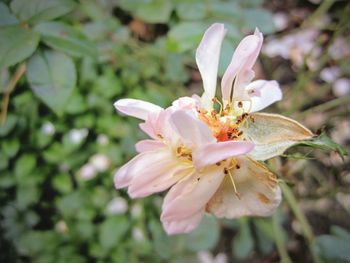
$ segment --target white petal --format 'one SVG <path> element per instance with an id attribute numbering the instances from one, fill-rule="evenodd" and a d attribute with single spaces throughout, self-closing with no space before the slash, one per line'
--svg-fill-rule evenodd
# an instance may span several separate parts
<path id="1" fill-rule="evenodd" d="M 166 221 L 166 220 L 162 221 L 164 228 L 168 235 L 171 235 L 184 233 L 188 233 L 190 232 L 198 226 L 205 212 L 204 208 L 199 211 L 193 215 L 184 219 L 176 220 L 171 221 L 173 220 Z"/>
<path id="2" fill-rule="evenodd" d="M 262 34 L 257 30 L 256 30 L 254 35 L 250 35 L 245 37 L 239 44 L 236 49 L 232 57 L 231 62 L 226 70 L 222 79 L 221 85 L 223 100 L 226 101 L 230 101 L 233 82 L 235 78 L 242 79 L 238 82 L 243 82 L 251 76 L 250 72 L 259 54 L 263 40 Z M 243 97 L 245 97 L 244 90 L 241 91 L 242 85 L 237 85 L 238 90 L 234 90 L 233 93 L 234 97 L 239 100 Z M 239 73 L 241 76 L 238 77 Z"/>
<path id="3" fill-rule="evenodd" d="M 162 108 L 154 104 L 145 101 L 133 99 L 122 99 L 115 102 L 114 105 L 117 110 L 127 115 L 128 115 L 141 119 L 146 120 L 149 114 L 150 113 L 154 112 L 158 112 L 162 110 Z"/>
<path id="4" fill-rule="evenodd" d="M 217 74 L 221 47 L 223 39 L 226 33 L 226 29 L 225 29 L 223 24 L 216 23 L 209 27 L 206 31 L 200 44 L 196 52 L 196 61 L 203 80 L 204 92 L 204 98 L 203 102 L 205 108 L 206 107 L 210 106 L 211 98 L 213 98 L 215 95 L 217 80 Z"/>
<path id="5" fill-rule="evenodd" d="M 140 153 L 142 152 L 149 151 L 153 151 L 161 148 L 165 146 L 163 142 L 155 140 L 142 140 L 135 144 L 136 151 Z"/>
<path id="6" fill-rule="evenodd" d="M 176 111 L 171 115 L 170 120 L 178 134 L 181 136 L 186 146 L 191 147 L 198 147 L 199 145 L 206 144 L 211 142 L 215 142 L 215 138 L 214 138 L 210 129 L 202 122 L 195 118 L 191 112 L 183 111 Z"/>
<path id="7" fill-rule="evenodd" d="M 267 107 L 273 103 L 282 99 L 282 92 L 279 86 L 278 82 L 275 81 L 257 80 L 248 85 L 246 88 L 248 92 L 248 94 L 251 94 L 251 98 L 252 106 L 251 111 L 254 112 L 259 111 Z"/>
<path id="8" fill-rule="evenodd" d="M 240 199 L 235 194 L 231 179 L 227 175 L 226 177 L 213 197 L 209 202 L 207 206 L 207 211 L 218 217 L 235 218 L 243 216 L 267 216 L 271 215 L 281 202 L 281 191 L 277 183 L 276 177 L 263 165 L 257 162 L 247 158 L 238 158 L 239 169 L 232 169 L 232 174 Z"/>

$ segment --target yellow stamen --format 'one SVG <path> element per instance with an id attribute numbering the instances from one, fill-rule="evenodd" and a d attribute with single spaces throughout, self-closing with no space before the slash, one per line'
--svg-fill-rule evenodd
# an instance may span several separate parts
<path id="1" fill-rule="evenodd" d="M 240 198 L 241 200 L 241 196 L 240 194 L 237 190 L 232 174 L 226 167 L 224 170 L 224 173 L 228 175 L 230 179 L 234 189 L 235 194 L 239 200 Z"/>

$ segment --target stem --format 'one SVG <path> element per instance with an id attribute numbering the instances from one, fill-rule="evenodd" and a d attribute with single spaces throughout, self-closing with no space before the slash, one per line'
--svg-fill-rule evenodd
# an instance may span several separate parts
<path id="1" fill-rule="evenodd" d="M 281 260 L 282 263 L 292 263 L 292 261 L 289 256 L 285 245 L 285 241 L 282 234 L 283 232 L 283 230 L 280 224 L 277 211 L 276 211 L 273 216 L 272 220 L 273 226 L 274 235 L 277 248 L 278 252 L 280 256 Z"/>
<path id="2" fill-rule="evenodd" d="M 5 90 L 3 97 L 1 110 L 0 117 L 0 121 L 2 125 L 4 125 L 6 121 L 7 116 L 8 108 L 9 103 L 10 95 L 13 91 L 15 88 L 17 83 L 21 77 L 25 72 L 26 71 L 26 67 L 24 63 L 23 63 L 19 65 L 13 77 L 10 81 L 8 85 Z"/>
<path id="3" fill-rule="evenodd" d="M 303 231 L 303 235 L 304 235 L 307 241 L 309 249 L 311 253 L 313 262 L 318 263 L 322 262 L 314 252 L 312 248 L 312 244 L 314 239 L 315 238 L 310 225 L 300 207 L 297 200 L 292 191 L 285 182 L 280 182 L 280 186 L 283 192 L 284 196 L 286 200 L 293 212 L 295 216 L 300 223 Z"/>
<path id="4" fill-rule="evenodd" d="M 301 118 L 307 115 L 312 112 L 323 112 L 331 109 L 340 105 L 345 104 L 350 102 L 350 96 L 343 96 L 345 97 L 340 97 L 316 106 L 306 110 L 299 114 L 298 117 Z"/>
<path id="5" fill-rule="evenodd" d="M 322 15 L 326 13 L 333 4 L 336 1 L 334 0 L 324 0 L 310 17 L 302 23 L 301 27 L 304 28 L 308 26 L 312 26 L 315 20 L 316 22 Z"/>

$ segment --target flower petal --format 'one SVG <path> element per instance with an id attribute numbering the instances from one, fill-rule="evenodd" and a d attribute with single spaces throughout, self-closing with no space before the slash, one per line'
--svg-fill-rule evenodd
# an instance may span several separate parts
<path id="1" fill-rule="evenodd" d="M 150 112 L 158 112 L 162 110 L 162 108 L 154 104 L 145 101 L 134 99 L 120 99 L 114 103 L 115 108 L 119 111 L 127 115 L 128 115 L 141 119 L 146 120 Z"/>
<path id="2" fill-rule="evenodd" d="M 204 208 L 198 212 L 191 216 L 187 218 L 176 221 L 163 221 L 163 226 L 168 235 L 171 235 L 184 233 L 188 233 L 190 232 L 198 226 L 205 212 Z"/>
<path id="3" fill-rule="evenodd" d="M 235 51 L 232 58 L 231 62 L 226 70 L 222 79 L 221 85 L 223 100 L 226 101 L 230 101 L 233 82 L 235 78 L 239 79 L 239 85 L 235 85 L 235 90 L 233 91 L 233 95 L 236 100 L 243 100 L 247 99 L 246 96 L 243 83 L 247 82 L 247 80 L 252 78 L 252 72 L 251 70 L 257 58 L 261 48 L 263 40 L 262 34 L 256 28 L 255 34 L 247 36 L 240 42 Z"/>
<path id="4" fill-rule="evenodd" d="M 210 129 L 202 122 L 195 118 L 191 112 L 183 111 L 177 111 L 172 114 L 169 121 L 173 124 L 174 128 L 187 146 L 190 147 L 194 147 L 212 142 L 215 142 L 215 138 L 214 138 Z"/>
<path id="5" fill-rule="evenodd" d="M 265 113 L 253 113 L 251 115 L 252 119 L 248 119 L 244 126 L 240 127 L 246 139 L 253 142 L 255 146 L 254 150 L 248 155 L 257 160 L 265 160 L 282 154 L 288 148 L 292 146 L 301 140 L 306 140 L 313 137 L 313 133 L 308 129 L 296 121 L 281 115 Z"/>
<path id="6" fill-rule="evenodd" d="M 218 67 L 219 63 L 220 53 L 222 42 L 227 30 L 225 29 L 224 24 L 215 23 L 208 28 L 204 34 L 203 38 L 201 42 L 196 51 L 196 61 L 203 80 L 204 91 L 203 98 L 203 106 L 208 108 L 211 104 L 211 100 L 215 95 L 217 80 L 217 75 Z"/>
<path id="7" fill-rule="evenodd" d="M 140 153 L 143 152 L 148 151 L 152 151 L 156 150 L 165 146 L 163 142 L 155 140 L 141 140 L 135 144 L 136 151 Z"/>
<path id="8" fill-rule="evenodd" d="M 265 166 L 248 158 L 239 158 L 237 159 L 240 169 L 233 168 L 231 171 L 240 199 L 235 194 L 231 179 L 227 175 L 226 177 L 213 197 L 209 202 L 206 208 L 208 212 L 213 214 L 218 217 L 235 218 L 243 216 L 267 216 L 271 215 L 281 202 L 281 191 L 278 185 L 275 175 L 268 170 Z"/>
<path id="9" fill-rule="evenodd" d="M 199 169 L 209 165 L 211 165 L 231 157 L 246 154 L 254 149 L 254 144 L 250 142 L 242 141 L 227 141 L 223 142 L 217 142 L 204 145 L 194 151 L 193 156 L 193 161 L 196 168 Z"/>
<path id="10" fill-rule="evenodd" d="M 252 105 L 251 111 L 254 112 L 259 111 L 267 107 L 273 103 L 282 99 L 282 92 L 279 86 L 278 82 L 274 81 L 275 80 L 270 81 L 262 80 L 257 80 L 255 81 L 250 83 L 246 88 L 248 93 L 251 97 L 251 101 Z"/>
<path id="11" fill-rule="evenodd" d="M 127 163 L 117 170 L 114 176 L 114 184 L 117 189 L 123 188 L 129 186 L 135 176 L 140 175 L 146 169 L 169 157 L 169 151 L 167 147 L 154 151 L 150 151 L 141 153 L 136 156 Z"/>
<path id="12" fill-rule="evenodd" d="M 166 196 L 163 203 L 163 209 L 161 217 L 162 222 L 181 221 L 194 215 L 203 209 L 212 196 L 216 191 L 220 185 L 224 176 L 223 167 L 218 167 L 214 166 L 193 174 L 185 179 L 179 182 L 174 186 L 170 190 Z"/>

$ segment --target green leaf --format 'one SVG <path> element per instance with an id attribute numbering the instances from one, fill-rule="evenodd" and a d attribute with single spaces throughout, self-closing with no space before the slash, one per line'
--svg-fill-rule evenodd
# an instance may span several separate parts
<path id="1" fill-rule="evenodd" d="M 254 243 L 251 231 L 248 222 L 245 217 L 244 218 L 240 220 L 240 229 L 238 235 L 234 237 L 232 244 L 232 249 L 234 256 L 238 259 L 245 259 L 249 258 L 249 256 L 254 247 Z"/>
<path id="2" fill-rule="evenodd" d="M 0 26 L 10 25 L 14 24 L 18 24 L 18 20 L 17 19 L 10 11 L 6 4 L 0 2 Z"/>
<path id="3" fill-rule="evenodd" d="M 53 179 L 52 182 L 52 183 L 55 189 L 59 191 L 61 193 L 67 193 L 71 192 L 72 188 L 73 188 L 72 183 L 72 181 L 69 174 L 65 173 L 64 173 L 56 175 Z"/>
<path id="4" fill-rule="evenodd" d="M 180 53 L 185 51 L 192 50 L 198 45 L 202 37 L 207 25 L 205 23 L 195 22 L 184 22 L 178 24 L 171 29 L 168 34 L 167 45 L 168 50 L 171 51 Z"/>
<path id="5" fill-rule="evenodd" d="M 316 253 L 327 262 L 350 262 L 350 232 L 345 233 L 346 231 L 342 229 L 340 236 L 339 234 L 335 235 L 322 235 L 317 237 L 313 243 L 313 247 Z"/>
<path id="6" fill-rule="evenodd" d="M 76 84 L 76 70 L 72 59 L 64 54 L 53 51 L 47 51 L 43 52 L 38 52 L 29 60 L 27 70 L 27 77 L 31 88 L 38 97 L 49 107 L 59 115 L 64 111 L 64 108 Z"/>
<path id="7" fill-rule="evenodd" d="M 340 145 L 336 143 L 324 133 L 321 133 L 319 136 L 315 137 L 310 140 L 305 140 L 298 143 L 297 145 L 308 146 L 314 148 L 318 148 L 327 151 L 334 151 L 338 153 L 343 159 L 348 153 L 344 146 Z"/>
<path id="8" fill-rule="evenodd" d="M 23 176 L 28 176 L 32 172 L 36 165 L 36 159 L 34 155 L 24 154 L 26 155 L 23 155 L 16 161 L 15 168 L 14 172 L 17 179 L 18 177 L 19 181 Z"/>
<path id="9" fill-rule="evenodd" d="M 9 158 L 10 158 L 14 157 L 17 153 L 19 149 L 20 145 L 19 141 L 16 139 L 7 139 L 2 142 L 2 153 L 3 153 Z"/>
<path id="10" fill-rule="evenodd" d="M 100 227 L 99 237 L 99 241 L 102 246 L 106 249 L 108 250 L 114 248 L 116 248 L 121 240 L 128 230 L 129 226 L 129 224 L 128 220 L 124 217 L 119 216 L 117 217 L 113 217 L 107 218 L 107 220 L 102 223 Z"/>
<path id="11" fill-rule="evenodd" d="M 214 248 L 214 247 L 217 243 L 219 238 L 219 226 L 216 218 L 212 216 L 208 215 L 205 215 L 200 225 L 192 232 L 188 235 L 186 237 L 186 241 L 187 247 L 189 250 L 196 251 L 208 250 Z"/>
<path id="12" fill-rule="evenodd" d="M 34 30 L 38 32 L 42 35 L 42 40 L 49 46 L 53 48 L 66 53 L 69 55 L 80 57 L 85 56 L 89 56 L 95 58 L 97 55 L 97 51 L 94 44 L 82 33 L 73 27 L 67 24 L 60 22 L 44 22 L 35 26 Z"/>
<path id="13" fill-rule="evenodd" d="M 40 37 L 38 33 L 33 31 L 29 29 L 24 28 L 19 25 L 10 25 L 8 26 L 0 27 L 0 69 L 11 66 L 17 63 L 22 61 L 28 57 L 33 54 L 37 47 L 39 42 Z"/>
<path id="14" fill-rule="evenodd" d="M 149 23 L 166 23 L 169 19 L 171 14 L 172 8 L 173 10 L 172 2 L 168 0 L 122 0 L 118 2 L 121 7 L 133 13 L 137 17 L 142 20 Z"/>
<path id="15" fill-rule="evenodd" d="M 187 20 L 198 20 L 203 19 L 206 15 L 206 6 L 202 4 L 204 3 L 198 2 L 186 2 L 182 3 L 179 3 L 176 7 L 176 12 L 180 19 Z"/>
<path id="16" fill-rule="evenodd" d="M 11 132 L 14 128 L 16 125 L 17 121 L 17 117 L 15 115 L 11 114 L 10 113 L 7 117 L 5 124 L 1 124 L 0 127 L 0 136 L 5 136 Z"/>
<path id="17" fill-rule="evenodd" d="M 244 22 L 245 27 L 249 30 L 254 30 L 258 26 L 259 30 L 265 34 L 270 34 L 275 32 L 276 30 L 273 19 L 273 15 L 270 11 L 263 9 L 257 8 L 253 8 L 255 9 L 245 9 L 243 14 L 244 16 Z"/>
<path id="18" fill-rule="evenodd" d="M 74 9 L 76 5 L 74 1 L 70 0 L 29 0 L 31 1 L 25 0 L 12 0 L 10 7 L 13 12 L 21 21 L 25 21 L 31 23 L 36 23 L 41 21 L 45 21 L 52 20 L 68 13 Z"/>

